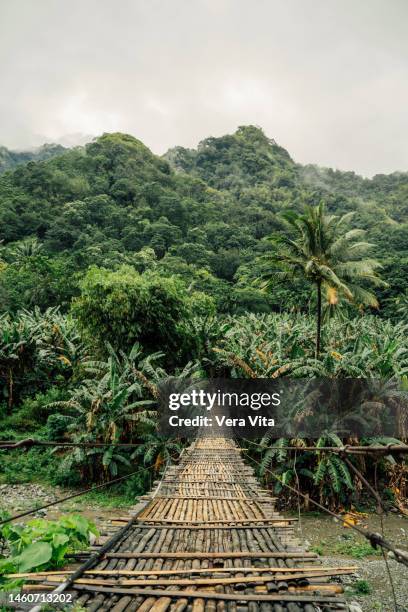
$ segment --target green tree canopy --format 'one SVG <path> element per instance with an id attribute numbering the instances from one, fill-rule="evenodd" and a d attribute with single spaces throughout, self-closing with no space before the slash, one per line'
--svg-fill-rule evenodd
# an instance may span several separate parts
<path id="1" fill-rule="evenodd" d="M 185 344 L 186 338 L 184 323 L 190 315 L 190 297 L 183 282 L 175 277 L 166 277 L 153 273 L 140 274 L 130 266 L 123 266 L 115 271 L 94 267 L 90 268 L 81 284 L 81 295 L 74 300 L 72 309 L 85 333 L 95 341 L 102 348 L 108 341 L 116 351 L 120 349 L 127 351 L 137 342 L 141 343 L 147 353 L 161 351 L 169 355 L 169 359 L 175 361 Z"/>

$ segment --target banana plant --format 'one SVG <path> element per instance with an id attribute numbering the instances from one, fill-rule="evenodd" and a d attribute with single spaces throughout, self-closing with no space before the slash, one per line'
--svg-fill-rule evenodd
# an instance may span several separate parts
<path id="1" fill-rule="evenodd" d="M 139 445 L 131 456 L 131 459 L 142 458 L 144 465 L 153 465 L 155 472 L 159 472 L 161 468 L 173 459 L 177 458 L 182 449 L 182 445 L 177 441 L 170 439 L 166 436 L 155 434 L 146 434 L 143 444 Z"/>

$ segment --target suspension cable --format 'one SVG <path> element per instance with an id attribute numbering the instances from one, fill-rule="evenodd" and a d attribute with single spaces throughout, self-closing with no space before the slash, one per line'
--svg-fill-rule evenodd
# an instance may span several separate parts
<path id="1" fill-rule="evenodd" d="M 389 542 L 379 533 L 366 531 L 341 516 L 330 510 L 312 498 L 308 497 L 298 489 L 286 483 L 276 474 L 273 471 L 266 468 L 265 470 L 282 485 L 303 498 L 306 499 L 321 510 L 326 513 L 337 519 L 337 520 L 346 524 L 368 540 L 373 548 L 375 549 L 379 546 L 392 552 L 398 562 L 408 567 L 408 553 L 396 548 L 393 544 Z M 261 463 L 251 457 L 246 453 L 249 460 L 262 467 Z"/>
<path id="2" fill-rule="evenodd" d="M 113 479 L 105 483 L 88 488 L 74 494 L 72 494 L 63 498 L 60 498 L 53 502 L 48 503 L 40 507 L 35 508 L 7 518 L 0 521 L 0 526 L 18 519 L 35 513 L 39 511 L 85 494 L 111 485 L 122 481 L 132 476 L 141 472 L 142 470 L 140 469 L 135 471 L 121 477 Z M 145 470 L 151 469 L 155 466 L 150 466 L 149 468 L 145 468 Z"/>
<path id="3" fill-rule="evenodd" d="M 408 445 L 402 443 L 400 444 L 391 443 L 386 445 L 359 446 L 347 445 L 337 447 L 327 446 L 322 447 L 310 446 L 283 446 L 279 447 L 280 450 L 293 451 L 316 452 L 328 451 L 339 454 L 347 453 L 352 454 L 359 454 L 382 453 L 387 454 L 391 453 L 402 454 L 408 454 Z M 11 450 L 19 448 L 36 446 L 65 447 L 82 447 L 87 448 L 102 447 L 114 447 L 133 448 L 141 445 L 140 443 L 98 442 L 65 442 L 40 440 L 30 438 L 17 441 L 0 441 L 0 450 Z M 252 441 L 243 439 L 252 445 L 265 449 L 270 448 Z"/>
<path id="4" fill-rule="evenodd" d="M 387 556 L 383 548 L 381 550 L 383 558 L 387 572 L 388 579 L 390 584 L 392 593 L 395 612 L 398 612 L 398 606 L 396 592 L 394 583 Z M 384 538 L 385 533 L 384 526 L 384 516 L 385 512 L 383 504 L 379 509 L 381 534 Z M 374 475 L 374 489 L 376 494 L 380 498 L 378 493 L 377 474 L 377 466 L 378 462 L 376 460 L 375 464 Z"/>
<path id="5" fill-rule="evenodd" d="M 294 451 L 316 452 L 329 451 L 340 454 L 344 453 L 355 454 L 359 454 L 382 453 L 386 454 L 391 453 L 404 454 L 404 453 L 408 454 L 408 445 L 403 443 L 398 444 L 394 443 L 390 443 L 386 445 L 374 445 L 356 446 L 348 444 L 336 447 L 330 446 L 324 446 L 320 447 L 314 446 L 282 446 L 276 447 L 277 450 Z M 245 438 L 241 439 L 250 444 L 267 450 L 274 447 L 266 446 Z"/>
<path id="6" fill-rule="evenodd" d="M 53 447 L 65 447 L 69 448 L 74 447 L 93 448 L 120 447 L 118 448 L 125 447 L 132 448 L 140 446 L 141 444 L 132 443 L 98 442 L 64 442 L 40 440 L 30 438 L 17 441 L 0 441 L 0 450 L 11 450 L 21 448 L 29 448 L 34 446 Z"/>

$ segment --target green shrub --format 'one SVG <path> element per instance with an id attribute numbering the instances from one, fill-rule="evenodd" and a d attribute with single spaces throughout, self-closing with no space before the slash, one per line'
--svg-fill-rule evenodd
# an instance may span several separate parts
<path id="1" fill-rule="evenodd" d="M 0 430 L 8 428 L 17 431 L 28 431 L 32 432 L 37 430 L 44 426 L 48 418 L 54 409 L 48 406 L 54 402 L 64 400 L 67 398 L 66 390 L 53 386 L 45 392 L 38 393 L 33 397 L 25 398 L 18 409 L 14 409 L 13 413 L 3 419 L 0 424 Z"/>
<path id="2" fill-rule="evenodd" d="M 83 478 L 80 472 L 75 467 L 70 460 L 70 458 L 64 457 L 62 460 L 60 459 L 53 473 L 51 474 L 49 479 L 52 485 L 66 487 L 72 487 L 74 488 L 83 485 Z"/>
<path id="3" fill-rule="evenodd" d="M 142 495 L 151 488 L 151 470 L 148 469 L 142 470 L 140 472 L 131 477 L 126 480 L 123 489 L 124 494 L 126 497 L 133 498 Z"/>
<path id="4" fill-rule="evenodd" d="M 53 454 L 51 449 L 38 447 L 34 447 L 22 453 L 21 450 L 7 451 L 0 451 L 0 483 L 4 483 L 21 484 L 29 482 L 49 481 L 51 475 L 55 473 L 59 462 L 58 458 Z M 5 501 L 0 498 L 0 506 Z"/>
<path id="5" fill-rule="evenodd" d="M 81 515 L 73 514 L 62 516 L 56 521 L 51 521 L 43 519 L 33 519 L 24 526 L 18 524 L 6 523 L 0 530 L 0 534 L 10 552 L 8 557 L 0 557 L 0 576 L 2 573 L 4 578 L 0 578 L 0 587 L 7 588 L 7 573 L 24 572 L 62 567 L 65 562 L 66 554 L 76 550 L 80 550 L 89 545 L 91 534 L 98 536 L 98 531 L 93 523 Z"/>
<path id="6" fill-rule="evenodd" d="M 45 435 L 48 440 L 53 441 L 61 441 L 66 433 L 68 425 L 73 421 L 72 417 L 68 415 L 58 413 L 54 413 L 48 417 L 45 429 Z"/>
<path id="7" fill-rule="evenodd" d="M 370 584 L 365 580 L 358 580 L 353 584 L 354 592 L 357 594 L 363 595 L 367 595 L 371 593 L 372 592 L 372 588 Z"/>

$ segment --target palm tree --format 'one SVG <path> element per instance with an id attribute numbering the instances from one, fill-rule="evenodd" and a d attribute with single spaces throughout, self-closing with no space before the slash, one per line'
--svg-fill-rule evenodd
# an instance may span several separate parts
<path id="1" fill-rule="evenodd" d="M 315 207 L 306 207 L 303 214 L 298 214 L 292 211 L 283 212 L 281 217 L 287 232 L 282 232 L 270 238 L 274 250 L 261 258 L 268 265 L 268 269 L 262 276 L 264 288 L 271 287 L 274 283 L 287 280 L 297 276 L 315 284 L 317 296 L 315 358 L 319 357 L 321 340 L 322 304 L 322 290 L 326 291 L 329 304 L 336 304 L 341 295 L 350 302 L 360 306 L 366 305 L 377 308 L 378 304 L 375 294 L 367 289 L 366 285 L 371 284 L 375 286 L 386 285 L 375 272 L 382 266 L 379 262 L 366 256 L 373 244 L 360 240 L 366 232 L 361 229 L 347 229 L 347 225 L 354 213 L 348 213 L 340 217 L 327 214 L 322 203 Z"/>

